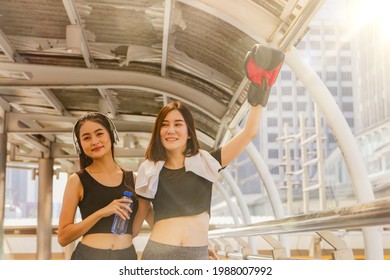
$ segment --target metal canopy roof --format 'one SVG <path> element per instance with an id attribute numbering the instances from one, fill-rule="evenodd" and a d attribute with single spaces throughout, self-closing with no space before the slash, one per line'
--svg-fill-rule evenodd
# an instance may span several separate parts
<path id="1" fill-rule="evenodd" d="M 296 45 L 306 32 L 308 24 L 322 4 L 323 0 L 226 0 L 222 1 L 204 0 L 103 0 L 95 1 L 73 0 L 0 0 L 0 105 L 5 113 L 9 161 L 35 162 L 38 158 L 51 157 L 69 172 L 75 168 L 71 131 L 77 117 L 88 111 L 98 111 L 109 114 L 114 120 L 120 133 L 121 143 L 124 137 L 131 137 L 131 149 L 119 148 L 117 155 L 132 158 L 142 157 L 156 115 L 163 104 L 171 99 L 182 100 L 189 104 L 194 114 L 202 146 L 210 148 L 218 146 L 226 132 L 226 124 L 240 120 L 245 110 L 240 110 L 245 104 L 247 84 L 242 65 L 246 52 L 256 43 L 265 43 L 285 51 L 292 45 Z M 69 24 L 81 31 L 79 48 L 69 51 L 66 46 L 66 31 Z"/>

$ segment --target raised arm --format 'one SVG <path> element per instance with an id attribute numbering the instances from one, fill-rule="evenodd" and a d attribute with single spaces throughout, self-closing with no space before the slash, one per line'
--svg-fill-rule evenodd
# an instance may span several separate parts
<path id="1" fill-rule="evenodd" d="M 256 44 L 247 54 L 244 62 L 244 66 L 246 77 L 251 81 L 248 92 L 248 101 L 251 106 L 243 129 L 221 148 L 222 166 L 226 166 L 243 152 L 245 148 L 257 134 L 259 130 L 262 109 L 266 106 L 270 92 L 272 86 L 275 82 L 284 60 L 284 55 L 281 51 Z"/>

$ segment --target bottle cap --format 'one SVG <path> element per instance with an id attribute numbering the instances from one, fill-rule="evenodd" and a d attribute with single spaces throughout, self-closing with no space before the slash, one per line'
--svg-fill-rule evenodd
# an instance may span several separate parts
<path id="1" fill-rule="evenodd" d="M 132 196 L 132 192 L 128 191 L 125 191 L 124 193 L 124 197 L 125 196 L 130 198 Z"/>

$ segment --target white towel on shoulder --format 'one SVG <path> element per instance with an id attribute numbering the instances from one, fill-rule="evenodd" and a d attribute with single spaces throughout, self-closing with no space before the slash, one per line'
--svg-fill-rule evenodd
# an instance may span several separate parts
<path id="1" fill-rule="evenodd" d="M 138 172 L 135 189 L 136 193 L 146 198 L 153 199 L 157 191 L 159 178 L 159 174 L 161 170 L 165 163 L 165 161 L 161 161 L 155 162 L 149 160 L 145 160 L 140 166 Z M 186 172 L 190 171 L 206 179 L 211 182 L 215 182 L 217 180 L 219 171 L 222 167 L 218 161 L 208 152 L 200 149 L 198 154 L 194 156 L 190 157 L 186 157 L 184 164 Z"/>

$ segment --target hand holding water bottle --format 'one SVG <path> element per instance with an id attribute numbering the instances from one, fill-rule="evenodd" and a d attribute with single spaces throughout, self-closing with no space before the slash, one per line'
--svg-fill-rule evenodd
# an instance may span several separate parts
<path id="1" fill-rule="evenodd" d="M 127 211 L 123 206 L 123 208 L 115 204 L 114 207 L 116 207 L 115 212 L 116 212 L 112 226 L 111 231 L 112 233 L 121 235 L 126 234 L 129 222 L 130 215 L 131 213 Z M 128 191 L 125 191 L 123 196 L 122 199 L 125 199 L 129 202 L 123 203 L 119 203 L 122 204 L 126 204 L 131 210 L 133 203 L 132 196 L 132 192 Z"/>

